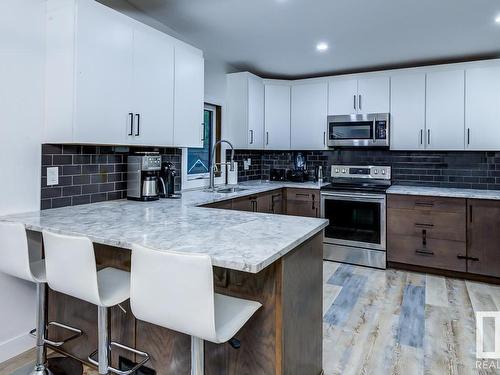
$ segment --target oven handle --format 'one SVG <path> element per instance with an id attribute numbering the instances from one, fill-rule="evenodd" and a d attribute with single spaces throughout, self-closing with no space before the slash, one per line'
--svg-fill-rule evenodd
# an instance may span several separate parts
<path id="1" fill-rule="evenodd" d="M 379 195 L 363 193 L 356 194 L 340 193 L 323 193 L 322 191 L 321 195 L 324 199 L 335 198 L 347 198 L 358 201 L 364 201 L 369 200 L 384 201 L 386 197 L 384 196 L 386 195 Z"/>

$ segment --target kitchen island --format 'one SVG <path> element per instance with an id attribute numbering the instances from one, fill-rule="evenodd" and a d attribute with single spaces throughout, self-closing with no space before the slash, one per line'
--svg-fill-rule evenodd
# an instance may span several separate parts
<path id="1" fill-rule="evenodd" d="M 98 267 L 112 266 L 126 270 L 130 269 L 130 250 L 135 243 L 155 249 L 209 254 L 214 266 L 214 284 L 217 292 L 258 301 L 264 305 L 236 336 L 241 342 L 241 349 L 234 349 L 229 344 L 219 345 L 206 343 L 205 360 L 206 374 L 222 375 L 239 374 L 287 374 L 316 375 L 322 372 L 322 250 L 323 230 L 328 221 L 320 219 L 204 208 L 198 206 L 283 187 L 278 184 L 255 184 L 238 193 L 224 194 L 199 191 L 186 192 L 181 199 L 142 203 L 122 200 L 15 215 L 0 219 L 23 223 L 34 239 L 41 243 L 40 231 L 48 230 L 64 234 L 87 236 L 93 241 Z M 110 339 L 151 353 L 151 360 L 147 365 L 159 374 L 190 374 L 190 337 L 134 319 L 128 306 L 123 306 L 126 312 L 117 307 L 110 310 Z M 49 319 L 76 326 L 84 330 L 84 336 L 57 349 L 86 363 L 89 353 L 97 348 L 97 308 L 77 299 L 50 291 L 48 301 Z M 113 350 L 112 361 L 115 367 L 135 359 L 125 353 Z M 55 339 L 60 339 L 57 332 L 51 332 Z"/>

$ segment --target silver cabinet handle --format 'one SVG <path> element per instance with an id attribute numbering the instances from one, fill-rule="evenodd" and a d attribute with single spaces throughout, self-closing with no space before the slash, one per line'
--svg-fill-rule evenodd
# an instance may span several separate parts
<path id="1" fill-rule="evenodd" d="M 423 129 L 421 129 L 420 132 L 420 145 L 423 145 Z"/>
<path id="2" fill-rule="evenodd" d="M 250 134 L 250 142 L 248 143 L 253 144 L 254 136 L 253 138 L 254 132 L 253 130 L 249 130 Z"/>
<path id="3" fill-rule="evenodd" d="M 203 123 L 201 123 L 201 141 L 204 142 L 205 140 L 205 135 L 204 137 L 205 130 L 204 132 L 205 124 Z"/>
<path id="4" fill-rule="evenodd" d="M 266 131 L 266 145 L 270 144 L 269 143 L 269 133 L 270 132 Z"/>
<path id="5" fill-rule="evenodd" d="M 431 141 L 431 131 L 429 128 L 427 131 L 427 144 L 430 145 Z"/>
<path id="6" fill-rule="evenodd" d="M 323 142 L 325 146 L 326 144 L 326 131 L 324 131 L 323 134 Z"/>
<path id="7" fill-rule="evenodd" d="M 136 132 L 135 136 L 140 136 L 140 116 L 141 116 L 140 114 L 136 114 L 137 126 Z"/>
<path id="8" fill-rule="evenodd" d="M 353 105 L 355 111 L 356 109 L 356 95 L 353 95 Z"/>
<path id="9" fill-rule="evenodd" d="M 470 128 L 468 128 L 467 131 L 467 145 L 470 145 Z"/>
<path id="10" fill-rule="evenodd" d="M 359 105 L 359 109 L 362 110 L 362 97 L 363 96 L 359 95 L 358 103 Z"/>

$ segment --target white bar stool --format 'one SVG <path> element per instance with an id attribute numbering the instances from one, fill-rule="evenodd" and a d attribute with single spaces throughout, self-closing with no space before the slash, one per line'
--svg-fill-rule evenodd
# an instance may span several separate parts
<path id="1" fill-rule="evenodd" d="M 57 347 L 61 346 L 65 343 L 82 335 L 82 331 L 78 329 L 55 322 L 46 323 L 45 309 L 46 283 L 45 261 L 42 259 L 31 262 L 30 259 L 27 233 L 23 225 L 18 223 L 0 222 L 0 272 L 28 281 L 36 283 L 37 293 L 36 328 L 29 333 L 36 338 L 36 362 L 31 374 L 41 375 L 46 374 L 53 374 L 47 361 L 46 348 L 45 343 Z M 71 336 L 65 340 L 57 342 L 46 339 L 47 331 L 48 326 L 56 326 L 71 332 Z M 70 367 L 81 373 L 82 369 L 81 364 L 69 358 L 63 358 L 67 361 L 72 363 L 62 366 L 58 363 L 58 367 Z"/>
<path id="2" fill-rule="evenodd" d="M 258 302 L 232 297 L 215 293 L 213 283 L 213 269 L 211 259 L 208 255 L 157 251 L 134 245 L 132 252 L 131 271 L 131 308 L 135 318 L 186 334 L 191 336 L 191 375 L 204 375 L 204 340 L 219 344 L 229 342 L 262 305 Z"/>
<path id="3" fill-rule="evenodd" d="M 129 299 L 130 291 L 130 273 L 125 271 L 110 267 L 97 271 L 93 244 L 88 238 L 62 235 L 44 231 L 43 235 L 45 247 L 47 280 L 51 289 L 88 302 L 98 306 L 98 349 L 88 357 L 89 361 L 97 367 L 100 375 L 108 374 L 110 372 L 121 375 L 128 375 L 136 371 L 149 360 L 149 354 L 109 340 L 108 308 L 115 306 Z M 111 347 L 118 347 L 144 358 L 130 370 L 122 371 L 109 365 Z M 98 359 L 94 359 L 97 353 Z"/>

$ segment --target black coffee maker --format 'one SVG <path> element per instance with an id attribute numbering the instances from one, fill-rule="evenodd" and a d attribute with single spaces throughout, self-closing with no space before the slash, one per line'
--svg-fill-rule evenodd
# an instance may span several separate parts
<path id="1" fill-rule="evenodd" d="M 175 181 L 176 171 L 173 163 L 169 162 L 164 162 L 161 167 L 159 179 L 159 190 L 158 188 L 160 198 L 166 198 L 175 199 L 181 197 L 181 193 L 175 193 Z"/>

